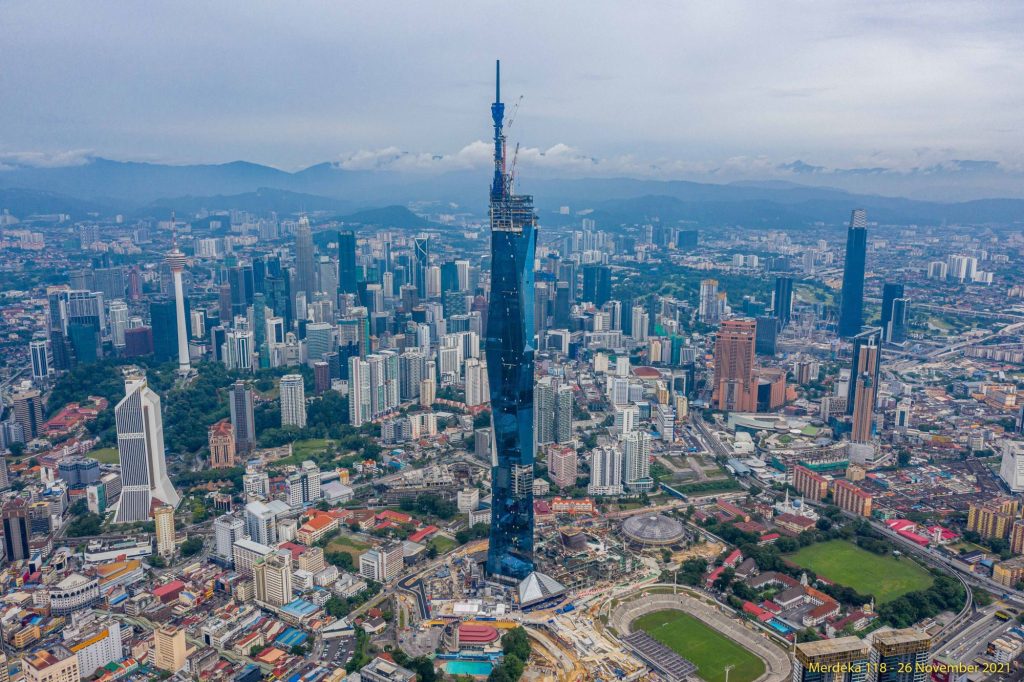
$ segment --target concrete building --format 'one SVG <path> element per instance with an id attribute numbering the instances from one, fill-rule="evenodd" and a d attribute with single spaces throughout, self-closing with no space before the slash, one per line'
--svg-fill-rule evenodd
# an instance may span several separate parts
<path id="1" fill-rule="evenodd" d="M 135 374 L 126 378 L 126 395 L 114 409 L 121 472 L 122 492 L 117 506 L 116 523 L 129 523 L 149 520 L 154 499 L 175 509 L 180 501 L 180 497 L 170 481 L 167 470 L 163 434 L 160 397 L 148 387 L 144 375 Z"/>
<path id="2" fill-rule="evenodd" d="M 275 552 L 257 560 L 253 567 L 255 589 L 257 601 L 276 607 L 280 607 L 292 601 L 292 570 L 290 556 Z"/>
<path id="3" fill-rule="evenodd" d="M 871 680 L 879 682 L 925 682 L 931 678 L 927 666 L 930 662 L 929 652 L 931 645 L 931 638 L 926 632 L 912 628 L 877 631 L 873 634 L 870 655 L 870 670 Z"/>
<path id="4" fill-rule="evenodd" d="M 304 428 L 306 424 L 306 411 L 304 389 L 304 381 L 302 375 L 296 374 L 288 374 L 281 377 L 280 386 L 281 426 L 294 426 L 298 428 Z"/>
<path id="5" fill-rule="evenodd" d="M 157 545 L 157 552 L 164 557 L 172 557 L 175 552 L 175 529 L 174 508 L 166 505 L 154 509 L 153 515 L 155 523 L 155 533 Z"/>
<path id="6" fill-rule="evenodd" d="M 235 466 L 235 455 L 236 447 L 234 429 L 230 421 L 223 420 L 210 426 L 208 433 L 208 442 L 210 453 L 210 468 L 229 468 Z"/>
<path id="7" fill-rule="evenodd" d="M 870 655 L 869 643 L 854 636 L 796 644 L 794 652 L 794 665 L 791 680 L 795 682 L 821 682 L 825 680 L 848 682 L 866 682 L 869 678 L 868 671 Z M 823 667 L 837 669 L 838 673 L 825 673 L 821 671 Z"/>
<path id="8" fill-rule="evenodd" d="M 746 412 L 754 412 L 757 408 L 757 386 L 754 373 L 756 323 L 752 320 L 727 320 L 721 324 L 716 339 L 714 356 L 715 360 L 715 372 L 712 402 L 715 408 L 725 411 Z"/>
<path id="9" fill-rule="evenodd" d="M 185 630 L 166 623 L 154 631 L 154 654 L 153 665 L 157 668 L 175 674 L 183 670 L 186 664 L 186 643 Z"/>
<path id="10" fill-rule="evenodd" d="M 870 517 L 872 508 L 872 496 L 850 482 L 836 479 L 832 483 L 832 488 L 834 503 L 843 510 L 861 516 Z"/>
<path id="11" fill-rule="evenodd" d="M 23 659 L 23 672 L 27 682 L 78 682 L 81 678 L 77 655 L 62 646 L 58 646 L 49 651 L 43 650 L 32 653 Z"/>
<path id="12" fill-rule="evenodd" d="M 553 445 L 547 449 L 547 461 L 549 477 L 552 483 L 560 488 L 570 488 L 575 486 L 578 475 L 578 458 L 575 448 L 559 445 Z"/>
<path id="13" fill-rule="evenodd" d="M 215 520 L 213 524 L 214 530 L 214 555 L 225 562 L 233 562 L 234 557 L 233 548 L 235 542 L 244 538 L 245 528 L 244 522 L 238 516 L 224 515 Z"/>

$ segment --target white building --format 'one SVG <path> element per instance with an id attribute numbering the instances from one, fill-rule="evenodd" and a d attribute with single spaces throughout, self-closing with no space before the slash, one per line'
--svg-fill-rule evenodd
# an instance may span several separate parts
<path id="1" fill-rule="evenodd" d="M 1017 493 L 1024 491 L 1024 443 L 1018 441 L 1005 440 L 1001 441 L 1002 457 L 999 474 L 1012 492 Z"/>
<path id="2" fill-rule="evenodd" d="M 625 488 L 631 492 L 642 492 L 651 490 L 653 486 L 653 480 L 650 476 L 650 450 L 651 438 L 648 433 L 640 431 L 633 431 L 624 437 L 623 482 Z"/>
<path id="3" fill-rule="evenodd" d="M 181 501 L 167 474 L 161 411 L 161 402 L 159 396 L 149 388 L 143 376 L 133 375 L 126 380 L 126 397 L 119 402 L 114 410 L 121 472 L 122 493 L 117 504 L 116 523 L 128 523 L 150 520 L 153 499 L 175 508 Z"/>
<path id="4" fill-rule="evenodd" d="M 280 394 L 281 420 L 282 426 L 295 426 L 303 429 L 306 425 L 306 412 L 303 377 L 297 374 L 289 374 L 281 377 L 280 384 Z"/>
<path id="5" fill-rule="evenodd" d="M 233 561 L 233 547 L 235 543 L 245 537 L 245 524 L 240 518 L 229 515 L 224 515 L 217 518 L 213 523 L 214 533 L 214 552 L 216 556 L 225 561 Z"/>
<path id="6" fill-rule="evenodd" d="M 623 463 L 623 454 L 618 448 L 610 446 L 601 446 L 592 451 L 590 461 L 591 480 L 588 489 L 588 493 L 595 496 L 608 495 L 621 495 L 623 491 L 622 481 Z"/>

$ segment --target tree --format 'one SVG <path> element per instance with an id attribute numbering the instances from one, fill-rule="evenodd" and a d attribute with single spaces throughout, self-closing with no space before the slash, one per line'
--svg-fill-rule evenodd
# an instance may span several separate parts
<path id="1" fill-rule="evenodd" d="M 25 451 L 25 443 L 21 442 L 15 442 L 10 444 L 9 444 L 8 448 L 13 456 L 18 457 L 22 456 Z"/>
<path id="2" fill-rule="evenodd" d="M 198 536 L 191 536 L 185 540 L 185 541 L 181 546 L 181 554 L 186 557 L 192 556 L 202 551 L 204 544 L 203 539 Z"/>
<path id="3" fill-rule="evenodd" d="M 76 518 L 68 524 L 66 534 L 70 537 L 83 537 L 99 535 L 102 531 L 102 518 L 90 512 Z"/>

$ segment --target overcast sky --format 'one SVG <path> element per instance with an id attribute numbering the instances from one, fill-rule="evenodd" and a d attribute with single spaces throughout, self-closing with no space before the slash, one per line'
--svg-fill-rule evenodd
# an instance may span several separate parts
<path id="1" fill-rule="evenodd" d="M 733 165 L 756 170 L 798 160 L 827 167 L 916 167 L 953 159 L 990 159 L 1016 170 L 1024 165 L 1024 2 L 912 2 L 855 0 L 662 2 L 545 1 L 307 2 L 136 2 L 4 0 L 0 4 L 0 154 L 57 163 L 87 153 L 113 158 L 179 163 L 248 160 L 291 170 L 322 161 L 343 161 L 347 167 L 475 167 L 486 162 L 490 113 L 494 58 L 502 58 L 506 102 L 524 96 L 510 136 L 523 144 L 524 163 L 549 166 L 566 175 L 612 173 L 673 177 Z"/>

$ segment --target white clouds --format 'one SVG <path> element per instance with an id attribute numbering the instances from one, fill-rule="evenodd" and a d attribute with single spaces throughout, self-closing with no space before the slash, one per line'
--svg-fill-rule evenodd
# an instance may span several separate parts
<path id="1" fill-rule="evenodd" d="M 88 150 L 71 150 L 59 152 L 0 152 L 0 169 L 17 167 L 52 168 L 83 165 L 93 158 L 93 153 Z"/>

